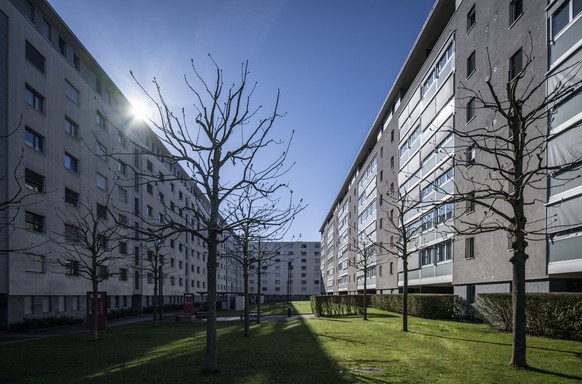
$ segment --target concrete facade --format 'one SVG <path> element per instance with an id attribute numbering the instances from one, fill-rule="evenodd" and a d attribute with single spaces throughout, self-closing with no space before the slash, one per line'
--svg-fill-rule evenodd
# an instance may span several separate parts
<path id="1" fill-rule="evenodd" d="M 99 204 L 111 208 L 106 223 L 125 220 L 130 226 L 143 228 L 168 214 L 195 226 L 194 218 L 182 213 L 183 207 L 204 212 L 206 203 L 183 169 L 163 161 L 163 157 L 153 156 L 145 153 L 169 153 L 149 127 L 131 114 L 131 105 L 107 75 L 45 0 L 9 0 L 0 4 L 0 154 L 0 201 L 5 201 L 22 187 L 26 202 L 0 212 L 0 245 L 2 250 L 17 250 L 13 252 L 0 252 L 0 328 L 28 317 L 66 316 L 85 317 L 85 294 L 90 288 L 89 281 L 63 267 L 59 261 L 63 252 L 56 240 L 67 236 L 67 225 L 73 224 L 83 205 L 99 212 Z M 99 287 L 109 295 L 109 308 L 141 308 L 152 304 L 153 282 L 147 268 L 148 252 L 152 251 L 152 243 L 140 240 L 126 228 L 125 237 L 115 244 L 115 258 L 106 266 L 111 275 Z M 180 304 L 184 293 L 194 293 L 197 301 L 202 301 L 207 288 L 206 283 L 207 245 L 198 238 L 181 234 L 166 241 L 163 285 L 164 303 Z M 218 262 L 218 294 L 242 290 L 240 270 L 226 259 Z M 154 181 L 160 174 L 171 176 L 173 181 L 147 182 L 149 173 Z M 229 242 L 223 242 L 218 252 L 228 253 Z"/>
<path id="2" fill-rule="evenodd" d="M 328 294 L 347 294 L 361 291 L 356 269 L 348 261 L 357 258 L 356 244 L 362 229 L 357 219 L 362 213 L 359 203 L 375 205 L 365 223 L 367 234 L 375 230 L 374 239 L 386 249 L 395 241 L 393 228 L 386 226 L 395 208 L 382 197 L 397 189 L 421 204 L 405 216 L 405 225 L 414 235 L 409 247 L 414 250 L 409 260 L 409 287 L 412 292 L 441 292 L 454 293 L 471 300 L 478 292 L 508 292 L 511 287 L 510 240 L 504 232 L 484 233 L 467 236 L 456 235 L 452 227 L 459 227 L 463 221 L 480 222 L 486 216 L 483 209 L 466 210 L 464 203 L 451 204 L 451 195 L 471 188 L 470 179 L 487 180 L 486 172 L 467 163 L 469 145 L 459 138 L 461 133 L 496 123 L 497 116 L 490 110 L 468 111 L 471 91 L 486 92 L 485 78 L 490 75 L 497 87 L 504 87 L 511 72 L 529 57 L 535 58 L 528 71 L 528 80 L 543 83 L 546 73 L 550 74 L 547 84 L 536 91 L 529 102 L 533 105 L 540 104 L 565 75 L 558 76 L 562 68 L 579 68 L 571 81 L 578 81 L 582 41 L 582 14 L 573 1 L 530 2 L 520 1 L 469 1 L 437 0 L 375 120 L 346 178 L 321 227 L 322 261 L 325 289 Z M 548 233 L 527 245 L 529 258 L 526 265 L 527 289 L 534 292 L 555 291 L 580 291 L 582 287 L 582 255 L 579 251 L 581 223 L 579 169 L 573 169 L 559 175 L 573 181 L 566 183 L 540 183 L 527 197 L 538 202 L 527 208 L 530 229 Z M 534 128 L 550 133 L 547 161 L 558 163 L 580 158 L 579 148 L 582 138 L 575 128 L 582 118 L 579 111 L 580 93 L 579 88 L 558 105 L 552 105 L 550 125 L 545 121 L 537 122 Z M 376 268 L 369 276 L 369 290 L 379 293 L 400 292 L 403 283 L 401 260 L 377 247 Z M 486 153 L 472 152 L 479 160 L 488 161 Z M 374 180 L 375 186 L 369 187 L 368 180 Z M 367 188 L 363 199 L 361 187 Z"/>

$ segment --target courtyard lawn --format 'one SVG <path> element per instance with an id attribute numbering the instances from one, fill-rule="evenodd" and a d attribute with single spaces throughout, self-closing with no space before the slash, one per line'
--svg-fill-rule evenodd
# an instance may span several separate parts
<path id="1" fill-rule="evenodd" d="M 582 379 L 582 343 L 532 337 L 528 338 L 528 360 L 533 370 L 516 370 L 508 367 L 511 350 L 511 334 L 496 331 L 485 325 L 410 318 L 410 333 L 400 332 L 401 319 L 398 315 L 371 309 L 369 322 L 357 317 L 270 321 L 251 325 L 251 338 L 242 337 L 242 323 L 238 321 L 219 323 L 219 374 L 205 375 L 200 372 L 204 365 L 205 323 L 173 323 L 154 328 L 147 323 L 115 327 L 104 333 L 101 341 L 91 342 L 88 334 L 48 338 L 42 340 L 0 346 L 0 383 L 246 383 L 540 383 L 570 383 Z M 300 304 L 293 307 L 296 312 L 304 312 Z"/>

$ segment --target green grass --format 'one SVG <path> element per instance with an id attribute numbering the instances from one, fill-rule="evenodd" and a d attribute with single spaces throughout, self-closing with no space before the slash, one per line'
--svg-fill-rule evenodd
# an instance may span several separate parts
<path id="1" fill-rule="evenodd" d="M 400 332 L 401 319 L 398 315 L 371 309 L 369 322 L 358 317 L 271 321 L 251 325 L 251 338 L 243 338 L 241 321 L 219 323 L 218 333 L 220 374 L 207 376 L 200 373 L 204 365 L 205 324 L 169 323 L 153 329 L 148 323 L 115 327 L 103 334 L 102 341 L 90 342 L 88 334 L 53 338 L 0 346 L 0 383 L 266 383 L 557 383 L 570 383 L 582 379 L 582 343 L 532 337 L 528 338 L 528 360 L 533 370 L 516 370 L 508 367 L 511 350 L 511 334 L 496 331 L 485 325 L 410 318 L 410 333 Z M 361 373 L 354 368 L 376 368 L 383 371 L 378 374 Z M 305 304 L 295 302 L 294 311 L 307 312 Z M 273 311 L 287 308 L 274 305 L 266 308 Z"/>

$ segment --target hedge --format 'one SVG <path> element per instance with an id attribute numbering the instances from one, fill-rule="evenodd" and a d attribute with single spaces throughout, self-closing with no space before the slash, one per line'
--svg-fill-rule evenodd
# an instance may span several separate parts
<path id="1" fill-rule="evenodd" d="M 457 303 L 456 295 L 449 294 L 408 294 L 408 314 L 412 316 L 431 319 L 452 319 L 456 318 L 456 314 L 455 307 Z M 372 306 L 382 310 L 399 313 L 402 313 L 402 306 L 403 294 L 387 294 L 385 295 L 372 295 L 371 300 Z"/>
<path id="2" fill-rule="evenodd" d="M 13 323 L 10 325 L 10 329 L 15 330 L 27 330 L 48 328 L 55 327 L 73 325 L 79 324 L 83 323 L 83 319 L 66 316 L 62 316 L 58 317 L 30 318 L 25 318 L 19 322 Z"/>
<path id="3" fill-rule="evenodd" d="M 582 293 L 526 293 L 526 332 L 531 335 L 582 341 Z M 512 331 L 512 298 L 510 293 L 486 293 L 477 295 L 476 302 L 476 308 L 488 323 L 499 329 Z"/>
<path id="4" fill-rule="evenodd" d="M 310 301 L 313 314 L 319 317 L 352 315 L 361 314 L 364 302 L 364 295 L 322 295 L 320 296 L 311 296 Z M 370 297 L 374 295 L 368 295 L 368 303 L 370 303 Z"/>
<path id="5" fill-rule="evenodd" d="M 434 319 L 453 319 L 455 315 L 455 295 L 437 294 L 408 294 L 408 314 L 413 316 Z M 313 313 L 317 316 L 331 316 L 354 315 L 362 312 L 364 295 L 329 295 L 327 296 L 311 296 L 311 306 Z M 367 295 L 369 305 L 387 311 L 401 313 L 402 309 L 402 294 L 387 294 L 385 295 Z"/>

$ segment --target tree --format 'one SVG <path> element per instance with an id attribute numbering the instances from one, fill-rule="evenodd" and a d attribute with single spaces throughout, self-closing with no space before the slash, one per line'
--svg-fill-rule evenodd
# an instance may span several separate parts
<path id="1" fill-rule="evenodd" d="M 295 216 L 305 208 L 300 201 L 296 206 L 293 202 L 293 193 L 289 190 L 289 202 L 282 205 L 282 193 L 278 197 L 272 196 L 264 196 L 252 188 L 247 188 L 239 195 L 239 199 L 229 209 L 232 213 L 231 219 L 239 223 L 235 238 L 235 251 L 225 255 L 241 265 L 243 273 L 243 294 L 244 298 L 243 327 L 243 336 L 250 336 L 249 317 L 249 272 L 255 265 L 258 277 L 258 292 L 259 296 L 257 314 L 257 322 L 260 322 L 260 310 L 261 276 L 262 270 L 277 252 L 267 248 L 265 241 L 273 242 L 280 241 L 286 233 Z"/>
<path id="2" fill-rule="evenodd" d="M 58 252 L 56 263 L 65 269 L 66 274 L 80 277 L 89 281 L 91 285 L 91 291 L 93 296 L 92 305 L 92 340 L 98 340 L 98 300 L 99 284 L 117 273 L 112 271 L 117 267 L 125 265 L 123 260 L 127 251 L 127 244 L 123 241 L 126 237 L 122 236 L 119 223 L 114 218 L 107 218 L 111 215 L 109 199 L 111 195 L 109 193 L 103 204 L 97 203 L 94 208 L 90 203 L 79 202 L 77 207 L 67 206 L 66 210 L 57 211 L 57 215 L 64 225 L 64 235 L 59 235 L 55 242 Z"/>
<path id="3" fill-rule="evenodd" d="M 406 225 L 406 218 L 409 217 L 411 212 L 419 210 L 422 204 L 419 200 L 419 196 L 413 196 L 410 192 L 405 190 L 402 194 L 399 189 L 386 193 L 386 204 L 389 208 L 389 212 L 384 212 L 383 216 L 387 218 L 387 224 L 384 229 L 390 237 L 389 244 L 378 243 L 378 247 L 383 254 L 391 255 L 402 260 L 403 284 L 402 319 L 402 331 L 408 332 L 408 268 L 409 258 L 418 245 L 418 236 L 423 224 L 417 225 L 410 224 Z"/>
<path id="4" fill-rule="evenodd" d="M 378 259 L 376 236 L 375 231 L 371 234 L 367 234 L 363 230 L 357 240 L 356 239 L 350 249 L 355 256 L 348 261 L 348 265 L 349 265 L 355 268 L 357 272 L 361 273 L 364 285 L 363 290 L 364 299 L 363 300 L 363 319 L 368 321 L 367 312 L 367 285 L 369 274 L 375 270 Z"/>
<path id="5" fill-rule="evenodd" d="M 161 318 L 162 302 L 161 298 L 163 293 L 161 287 L 163 280 L 167 275 L 164 271 L 164 266 L 168 264 L 168 260 L 164 251 L 165 245 L 165 239 L 156 237 L 154 233 L 149 237 L 149 241 L 144 259 L 144 272 L 148 280 L 152 279 L 153 285 L 153 300 L 152 305 L 153 323 L 154 327 L 157 327 Z"/>
<path id="6" fill-rule="evenodd" d="M 575 167 L 579 167 L 582 156 L 577 154 L 563 161 L 553 162 L 548 161 L 548 126 L 554 107 L 574 93 L 580 86 L 579 74 L 580 62 L 570 65 L 551 75 L 535 72 L 534 55 L 519 51 L 519 57 L 514 58 L 509 78 L 492 69 L 491 59 L 483 91 L 462 84 L 459 90 L 468 96 L 460 98 L 464 101 L 468 121 L 479 112 L 479 119 L 465 129 L 455 129 L 455 147 L 461 149 L 456 156 L 455 180 L 456 188 L 455 232 L 464 235 L 505 231 L 511 240 L 512 288 L 513 316 L 513 340 L 511 366 L 527 367 L 526 354 L 526 287 L 526 265 L 529 241 L 545 241 L 548 230 L 543 204 L 546 198 L 548 175 Z M 484 215 L 475 221 L 475 215 L 464 215 L 479 208 Z M 555 85 L 544 93 L 546 85 L 556 75 L 561 81 L 554 81 Z"/>
<path id="7" fill-rule="evenodd" d="M 170 149 L 171 154 L 150 153 L 163 159 L 172 165 L 183 166 L 189 174 L 174 173 L 163 176 L 165 181 L 170 180 L 188 181 L 195 184 L 195 190 L 199 195 L 200 204 L 196 207 L 188 206 L 180 207 L 202 225 L 198 227 L 170 217 L 158 226 L 159 230 L 171 233 L 190 233 L 206 242 L 208 249 L 207 272 L 208 294 L 206 361 L 205 372 L 218 372 L 217 351 L 216 304 L 218 247 L 226 240 L 225 236 L 239 228 L 241 223 L 233 219 L 230 202 L 238 200 L 237 195 L 249 187 L 264 196 L 273 194 L 285 185 L 277 181 L 288 169 L 285 165 L 288 148 L 285 142 L 271 138 L 271 131 L 279 117 L 279 92 L 277 92 L 272 112 L 267 113 L 264 117 L 258 117 L 261 107 L 252 108 L 252 98 L 256 85 L 248 84 L 248 63 L 242 64 L 240 82 L 225 88 L 223 72 L 214 61 L 215 78 L 211 83 L 203 78 L 192 61 L 194 83 L 185 76 L 186 85 L 192 93 L 195 116 L 190 122 L 184 109 L 177 115 L 173 113 L 164 98 L 159 83 L 153 79 L 155 89 L 153 96 L 141 87 L 157 108 L 157 121 L 151 120 L 151 124 L 157 129 L 160 140 Z M 272 152 L 277 145 L 283 145 L 280 152 Z"/>

